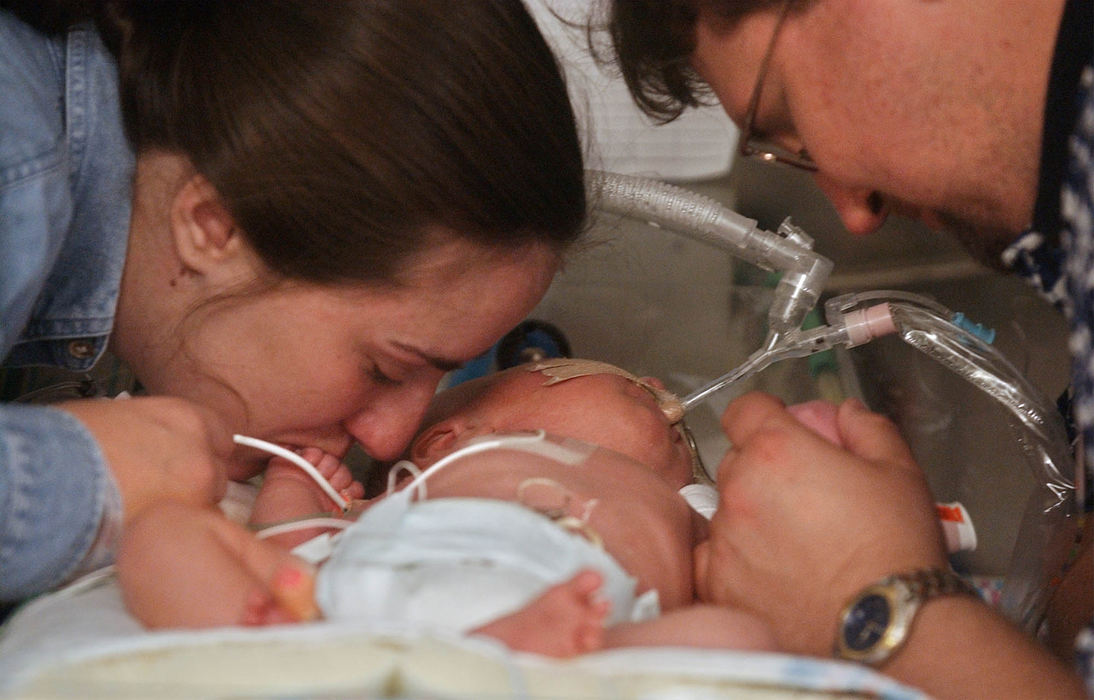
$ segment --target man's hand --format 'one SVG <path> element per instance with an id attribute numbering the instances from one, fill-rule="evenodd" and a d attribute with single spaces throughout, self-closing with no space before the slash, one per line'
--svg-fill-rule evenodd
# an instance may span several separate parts
<path id="1" fill-rule="evenodd" d="M 796 652 L 829 656 L 835 638 L 837 614 L 845 601 L 865 585 L 894 572 L 946 564 L 943 541 L 932 498 L 923 475 L 895 426 L 885 417 L 872 413 L 854 398 L 839 406 L 835 427 L 844 447 L 837 446 L 800 422 L 777 398 L 754 392 L 737 399 L 727 409 L 721 422 L 733 445 L 721 463 L 718 474 L 719 508 L 712 521 L 710 539 L 696 550 L 697 587 L 701 600 L 747 609 L 769 621 L 782 648 Z"/>

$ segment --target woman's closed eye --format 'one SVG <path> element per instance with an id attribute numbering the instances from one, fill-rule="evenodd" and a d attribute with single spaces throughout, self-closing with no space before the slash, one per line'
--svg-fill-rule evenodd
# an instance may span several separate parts
<path id="1" fill-rule="evenodd" d="M 365 373 L 371 380 L 377 384 L 385 386 L 399 386 L 404 380 L 391 375 L 395 373 L 384 372 L 377 363 L 373 363 L 365 369 Z"/>

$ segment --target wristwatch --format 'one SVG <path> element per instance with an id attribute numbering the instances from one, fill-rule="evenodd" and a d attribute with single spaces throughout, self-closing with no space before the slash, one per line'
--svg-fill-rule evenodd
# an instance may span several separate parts
<path id="1" fill-rule="evenodd" d="M 917 612 L 925 601 L 943 595 L 966 594 L 979 598 L 979 594 L 973 587 L 950 570 L 931 568 L 888 576 L 868 586 L 857 594 L 845 605 L 840 614 L 835 653 L 840 658 L 878 666 L 891 657 L 906 640 Z"/>

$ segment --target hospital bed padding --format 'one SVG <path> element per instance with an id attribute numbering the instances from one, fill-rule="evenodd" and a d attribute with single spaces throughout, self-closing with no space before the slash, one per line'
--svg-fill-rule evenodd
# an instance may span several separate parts
<path id="1" fill-rule="evenodd" d="M 387 628 L 367 630 L 331 622 L 275 627 L 145 632 L 124 610 L 115 580 L 105 575 L 97 581 L 37 599 L 15 614 L 0 631 L 0 698 L 262 698 L 311 697 L 487 699 L 494 698 L 631 698 L 677 700 L 713 700 L 719 698 L 853 697 L 920 698 L 921 694 L 866 668 L 846 663 L 785 655 L 677 648 L 614 649 L 564 661 L 511 652 L 492 639 L 459 637 L 436 630 Z"/>

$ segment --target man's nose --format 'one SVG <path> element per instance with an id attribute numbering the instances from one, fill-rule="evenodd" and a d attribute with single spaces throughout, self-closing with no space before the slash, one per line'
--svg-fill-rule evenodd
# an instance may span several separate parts
<path id="1" fill-rule="evenodd" d="M 864 235 L 875 232 L 886 220 L 888 213 L 884 198 L 878 191 L 861 188 L 852 188 L 843 185 L 821 173 L 816 173 L 814 177 L 816 184 L 832 203 L 847 230 L 854 235 Z"/>

